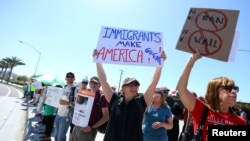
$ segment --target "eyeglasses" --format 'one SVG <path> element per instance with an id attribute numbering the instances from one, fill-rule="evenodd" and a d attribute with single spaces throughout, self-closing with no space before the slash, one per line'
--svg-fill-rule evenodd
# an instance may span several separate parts
<path id="1" fill-rule="evenodd" d="M 161 94 L 161 91 L 156 91 L 153 93 L 157 94 Z"/>
<path id="2" fill-rule="evenodd" d="M 230 92 L 232 91 L 233 88 L 236 92 L 239 92 L 239 87 L 237 86 L 229 86 L 225 85 L 227 86 L 220 86 L 222 87 L 226 90 Z"/>
<path id="3" fill-rule="evenodd" d="M 75 77 L 71 75 L 69 75 L 65 77 L 69 78 L 73 78 Z"/>
<path id="4" fill-rule="evenodd" d="M 126 84 L 125 86 L 132 87 L 139 87 L 137 83 L 128 83 L 130 84 Z"/>

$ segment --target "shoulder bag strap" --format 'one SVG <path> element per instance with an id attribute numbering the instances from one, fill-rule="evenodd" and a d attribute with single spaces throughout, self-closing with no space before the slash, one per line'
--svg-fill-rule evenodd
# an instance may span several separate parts
<path id="1" fill-rule="evenodd" d="M 208 107 L 206 106 L 205 105 L 204 110 L 201 117 L 198 127 L 198 130 L 203 130 L 204 125 L 206 118 L 207 120 L 208 111 Z"/>
<path id="2" fill-rule="evenodd" d="M 104 95 L 102 94 L 100 94 L 98 101 L 98 107 L 99 111 L 99 115 L 100 117 L 102 113 L 102 109 L 101 105 L 102 99 Z"/>

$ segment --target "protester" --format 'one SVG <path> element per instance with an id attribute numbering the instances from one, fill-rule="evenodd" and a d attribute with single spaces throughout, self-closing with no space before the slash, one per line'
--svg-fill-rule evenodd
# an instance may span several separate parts
<path id="1" fill-rule="evenodd" d="M 88 80 L 87 79 L 83 79 L 79 86 L 78 88 L 77 86 L 77 93 L 78 93 L 79 90 L 87 90 L 88 84 Z M 72 126 L 73 124 L 74 128 L 73 126 L 72 131 L 69 138 L 69 141 L 73 141 L 74 130 L 75 126 L 72 122 L 71 125 Z M 80 97 L 82 97 L 77 95 L 79 94 L 77 94 L 75 96 L 75 104 L 77 101 L 79 96 Z M 74 112 L 76 110 L 77 112 L 77 110 L 74 106 Z"/>
<path id="2" fill-rule="evenodd" d="M 36 105 L 40 102 L 39 101 L 41 94 L 42 88 L 43 90 L 42 83 L 41 82 L 35 79 L 31 80 L 33 81 L 33 85 L 35 86 L 35 91 L 34 91 L 32 104 L 35 105 Z"/>
<path id="3" fill-rule="evenodd" d="M 168 94 L 166 98 L 166 100 L 171 109 L 171 111 L 173 115 L 173 127 L 172 129 L 168 129 L 168 140 L 171 141 L 178 141 L 180 131 L 179 126 L 179 121 L 183 119 L 183 109 L 181 105 L 175 101 L 172 95 Z"/>
<path id="4" fill-rule="evenodd" d="M 182 74 L 181 75 L 177 85 L 177 89 L 179 92 L 180 98 L 185 107 L 192 113 L 194 128 L 196 130 L 198 126 L 202 114 L 206 105 L 209 109 L 208 114 L 204 124 L 204 127 L 202 131 L 202 140 L 207 141 L 208 129 L 208 125 L 228 125 L 226 124 L 235 125 L 246 125 L 246 122 L 239 116 L 234 113 L 231 107 L 236 103 L 237 93 L 239 91 L 239 87 L 236 86 L 234 80 L 227 77 L 220 77 L 214 78 L 209 81 L 205 95 L 205 103 L 196 97 L 189 91 L 187 87 L 190 74 L 193 67 L 195 63 L 198 59 L 202 57 L 197 49 L 196 52 L 189 58 L 187 63 Z"/>
<path id="5" fill-rule="evenodd" d="M 148 106 L 144 115 L 144 120 L 142 126 L 143 137 L 143 141 L 168 141 L 168 136 L 166 128 L 168 130 L 173 128 L 173 122 L 172 113 L 170 108 L 167 104 L 166 100 L 165 99 L 165 95 L 163 91 L 161 91 L 158 87 L 154 93 L 153 97 L 153 101 L 151 105 Z"/>
<path id="6" fill-rule="evenodd" d="M 183 119 L 184 123 L 182 129 L 182 130 L 179 137 L 179 141 L 191 141 L 193 133 L 194 133 L 193 128 L 193 119 L 190 111 L 188 111 L 188 109 L 184 107 L 183 110 Z M 194 92 L 191 93 L 196 97 L 197 97 L 197 94 Z"/>
<path id="7" fill-rule="evenodd" d="M 23 86 L 23 97 L 21 98 L 27 98 L 28 97 L 29 87 L 28 82 L 25 82 Z"/>
<path id="8" fill-rule="evenodd" d="M 35 117 L 36 116 L 41 116 L 39 117 L 43 118 L 44 107 L 44 103 L 45 95 L 47 93 L 43 93 L 46 91 L 44 91 L 47 86 L 45 83 L 42 83 L 42 88 L 39 90 L 41 90 L 38 103 L 37 105 L 37 109 Z"/>
<path id="9" fill-rule="evenodd" d="M 118 93 L 116 90 L 116 86 L 111 86 L 111 88 L 115 94 L 119 94 Z"/>
<path id="10" fill-rule="evenodd" d="M 73 130 L 72 137 L 72 141 L 95 141 L 95 140 L 97 133 L 97 127 L 98 127 L 103 124 L 107 121 L 109 120 L 109 118 L 108 103 L 104 97 L 102 101 L 101 100 L 101 104 L 103 117 L 99 119 L 100 115 L 99 114 L 99 106 L 97 103 L 99 102 L 99 98 L 101 95 L 100 86 L 101 88 L 101 83 L 98 77 L 94 76 L 90 78 L 89 87 L 90 85 L 90 91 L 94 92 L 95 94 L 95 96 L 91 112 L 88 124 L 89 125 L 85 127 L 75 126 Z M 86 90 L 86 87 L 85 88 Z"/>
<path id="11" fill-rule="evenodd" d="M 65 79 L 67 83 L 63 90 L 63 95 L 61 99 L 60 100 L 60 105 L 58 108 L 58 110 L 55 119 L 55 130 L 54 135 L 55 141 L 66 141 L 66 136 L 69 126 L 70 125 L 72 116 L 70 115 L 70 111 L 72 108 L 72 103 L 70 102 L 72 98 L 71 99 L 72 89 L 74 86 L 75 88 L 74 83 L 75 77 L 74 73 L 70 72 L 68 72 Z"/>
<path id="12" fill-rule="evenodd" d="M 143 117 L 146 106 L 151 104 L 153 95 L 161 75 L 162 67 L 156 67 L 152 80 L 146 90 L 144 94 L 139 95 L 138 92 L 140 84 L 138 80 L 134 78 L 129 77 L 125 79 L 122 84 L 121 95 L 116 95 L 111 88 L 107 80 L 106 74 L 103 67 L 101 63 L 96 63 L 97 70 L 98 76 L 100 80 L 105 97 L 110 104 L 111 109 L 110 113 L 110 117 L 109 121 L 104 138 L 104 141 L 143 141 L 142 129 L 141 129 Z M 164 50 L 161 55 L 161 58 L 166 59 L 166 54 L 165 56 Z M 93 57 L 97 57 L 97 50 L 94 50 Z"/>
<path id="13" fill-rule="evenodd" d="M 168 89 L 170 88 L 164 87 L 160 87 L 160 89 L 165 95 L 164 94 L 165 99 L 166 99 L 168 95 L 170 90 Z"/>
<path id="14" fill-rule="evenodd" d="M 31 103 L 35 102 L 35 96 L 34 96 L 36 88 L 33 82 L 34 82 L 34 80 L 30 80 L 29 85 L 29 101 L 30 99 L 29 103 Z"/>
<path id="15" fill-rule="evenodd" d="M 45 126 L 45 134 L 44 132 L 45 137 L 44 140 L 46 141 L 51 140 L 51 137 L 52 131 L 54 127 L 54 123 L 56 112 L 56 107 L 51 106 L 47 104 L 44 104 L 44 113 L 43 122 Z M 49 87 L 45 85 L 45 87 L 42 93 L 43 93 L 44 100 L 43 102 L 45 103 L 47 96 L 46 97 L 47 91 L 47 87 Z M 57 87 L 62 88 L 62 86 L 58 85 L 54 86 Z"/>
<path id="16" fill-rule="evenodd" d="M 248 116 L 247 118 L 246 108 L 245 107 L 241 107 L 240 110 L 240 116 L 244 118 L 243 119 L 247 122 L 248 122 Z"/>

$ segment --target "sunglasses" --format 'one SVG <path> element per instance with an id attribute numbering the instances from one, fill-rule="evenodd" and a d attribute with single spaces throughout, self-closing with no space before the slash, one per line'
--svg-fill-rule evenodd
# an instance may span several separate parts
<path id="1" fill-rule="evenodd" d="M 157 94 L 161 94 L 161 91 L 156 91 L 153 93 Z"/>
<path id="2" fill-rule="evenodd" d="M 130 84 L 126 84 L 125 86 L 132 87 L 138 87 L 138 84 L 136 83 L 128 83 Z"/>
<path id="3" fill-rule="evenodd" d="M 239 92 L 239 87 L 237 86 L 222 86 L 224 89 L 230 92 L 232 91 L 233 88 L 236 92 Z"/>
<path id="4" fill-rule="evenodd" d="M 69 78 L 73 78 L 75 77 L 71 75 L 69 75 L 65 77 Z"/>

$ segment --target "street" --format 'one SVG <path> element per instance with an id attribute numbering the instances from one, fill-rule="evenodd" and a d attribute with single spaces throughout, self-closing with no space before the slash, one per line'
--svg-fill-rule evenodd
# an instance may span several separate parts
<path id="1" fill-rule="evenodd" d="M 22 97 L 22 93 L 16 89 L 3 84 L 0 84 L 0 108 L 1 106 L 0 113 L 0 141 L 23 141 L 24 136 L 26 129 L 27 110 L 27 106 L 23 105 L 21 97 Z"/>

